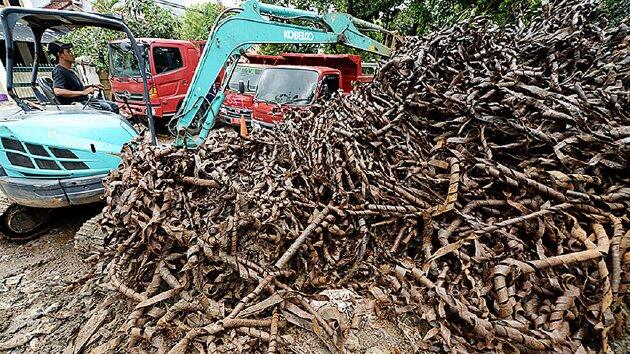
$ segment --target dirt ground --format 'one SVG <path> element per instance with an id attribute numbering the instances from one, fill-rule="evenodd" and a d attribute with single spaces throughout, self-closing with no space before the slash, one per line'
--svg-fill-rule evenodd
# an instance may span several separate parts
<path id="1" fill-rule="evenodd" d="M 11 243 L 0 239 L 0 353 L 47 352 L 62 352 L 80 324 L 84 322 L 85 313 L 81 310 L 103 296 L 86 287 L 85 280 L 91 273 L 91 267 L 84 263 L 74 250 L 72 241 L 74 234 L 80 226 L 90 215 L 96 212 L 92 209 L 80 211 L 73 208 L 59 215 L 60 222 L 48 233 L 35 240 L 22 244 Z"/>

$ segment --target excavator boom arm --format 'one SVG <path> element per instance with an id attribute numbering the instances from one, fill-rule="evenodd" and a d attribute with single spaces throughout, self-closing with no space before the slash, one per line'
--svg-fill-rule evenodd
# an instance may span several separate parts
<path id="1" fill-rule="evenodd" d="M 202 143 L 207 137 L 225 97 L 224 90 L 239 56 L 254 44 L 341 44 L 384 56 L 391 55 L 391 49 L 363 34 L 360 30 L 380 31 L 389 33 L 379 26 L 354 18 L 348 14 L 334 13 L 322 15 L 313 12 L 260 3 L 254 0 L 244 2 L 238 13 L 217 23 L 205 47 L 180 111 L 175 118 L 177 122 L 176 128 L 177 132 L 176 146 L 194 147 Z M 226 63 L 233 63 L 227 68 L 223 85 L 210 103 L 207 98 L 211 88 Z M 189 128 L 196 119 L 200 119 L 201 129 L 196 141 Z M 315 24 L 313 26 L 299 25 L 279 22 L 283 20 L 300 20 Z"/>

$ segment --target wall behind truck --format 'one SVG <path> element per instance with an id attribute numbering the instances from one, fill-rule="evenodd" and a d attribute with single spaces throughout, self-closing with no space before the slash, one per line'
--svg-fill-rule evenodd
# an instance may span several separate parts
<path id="1" fill-rule="evenodd" d="M 14 35 L 16 38 L 14 49 L 14 66 L 31 66 L 33 62 L 33 58 L 34 46 L 32 36 L 32 32 L 24 26 L 17 25 Z M 6 45 L 0 31 L 0 56 L 2 64 L 2 69 L 0 73 L 0 81 L 2 85 L 2 93 L 6 94 Z M 15 78 L 15 70 L 14 73 L 14 87 L 18 89 L 17 82 L 26 84 L 30 82 L 30 75 L 26 81 Z M 21 78 L 25 75 L 21 73 L 17 75 Z M 17 90 L 23 93 L 27 93 L 25 90 Z M 0 96 L 0 101 L 5 102 L 1 100 L 5 97 Z M 29 95 L 33 96 L 31 89 Z M 7 99 L 11 101 L 13 101 L 9 98 Z"/>
<path id="2" fill-rule="evenodd" d="M 31 86 L 32 69 L 34 48 L 32 43 L 17 41 L 14 59 L 15 63 L 13 76 L 14 84 L 14 92 L 21 98 L 33 100 L 36 99 Z M 78 75 L 84 85 L 102 83 L 100 75 L 96 72 L 96 67 L 90 63 L 86 61 L 77 60 L 74 68 Z M 0 40 L 0 57 L 2 61 L 0 71 L 0 82 L 1 86 L 0 93 L 0 104 L 7 101 L 4 98 L 6 94 L 6 69 L 5 65 L 6 57 L 6 49 L 4 40 Z M 55 65 L 52 63 L 45 63 L 39 65 L 37 77 L 45 77 L 52 78 L 52 71 Z M 106 93 L 109 83 L 105 73 Z"/>
<path id="3" fill-rule="evenodd" d="M 3 65 L 0 62 L 0 106 L 3 107 L 9 105 L 13 103 L 12 99 L 8 96 L 6 88 L 6 71 Z"/>
<path id="4" fill-rule="evenodd" d="M 35 99 L 33 91 L 30 85 L 34 53 L 34 41 L 33 34 L 30 28 L 24 25 L 18 23 L 14 28 L 13 32 L 14 46 L 14 91 L 21 97 L 27 97 Z M 3 34 L 0 30 L 0 82 L 1 86 L 0 91 L 0 103 L 6 102 L 2 100 L 6 94 L 6 45 Z M 40 65 L 38 73 L 38 77 L 51 77 L 53 65 L 49 61 L 47 55 L 44 60 L 46 63 Z M 49 30 L 44 33 L 42 40 L 43 47 L 46 48 L 49 43 L 59 37 L 62 32 Z M 30 0 L 26 5 L 22 0 L 24 7 L 30 7 Z M 48 51 L 44 48 L 45 55 Z M 13 102 L 8 97 L 9 102 Z"/>

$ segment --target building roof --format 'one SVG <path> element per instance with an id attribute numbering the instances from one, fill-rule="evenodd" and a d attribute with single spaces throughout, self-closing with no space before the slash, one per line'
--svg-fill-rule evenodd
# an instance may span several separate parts
<path id="1" fill-rule="evenodd" d="M 33 34 L 30 28 L 23 24 L 17 23 L 13 30 L 13 40 L 17 42 L 27 42 L 31 43 L 34 41 Z M 42 38 L 42 43 L 47 44 L 54 40 L 55 40 L 64 35 L 68 31 L 58 30 L 50 30 L 45 32 Z M 0 40 L 4 40 L 4 33 L 0 30 Z"/>
<path id="2" fill-rule="evenodd" d="M 51 0 L 49 4 L 43 7 L 47 9 L 61 10 L 82 11 L 80 7 L 75 5 L 72 0 Z"/>

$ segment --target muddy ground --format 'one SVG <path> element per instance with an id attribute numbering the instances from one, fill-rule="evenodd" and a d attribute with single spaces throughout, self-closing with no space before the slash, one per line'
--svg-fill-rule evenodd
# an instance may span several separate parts
<path id="1" fill-rule="evenodd" d="M 106 297 L 107 290 L 101 284 L 102 276 L 95 274 L 99 264 L 89 264 L 84 262 L 74 249 L 73 244 L 74 235 L 85 221 L 99 213 L 104 205 L 97 205 L 59 210 L 55 217 L 55 223 L 52 229 L 37 239 L 21 244 L 12 243 L 0 238 L 0 354 L 9 353 L 51 353 L 74 352 L 73 342 L 83 324 L 94 314 L 97 307 Z M 165 144 L 172 140 L 165 134 L 159 134 L 159 142 Z M 125 299 L 117 298 L 119 307 Z M 97 334 L 91 341 L 95 342 L 99 339 Z"/>
<path id="2" fill-rule="evenodd" d="M 66 211 L 58 216 L 60 221 L 51 231 L 37 239 L 23 244 L 11 243 L 0 239 L 0 352 L 14 353 L 31 352 L 62 352 L 80 324 L 84 322 L 85 312 L 81 310 L 90 305 L 100 296 L 85 286 L 85 280 L 91 273 L 91 267 L 83 262 L 73 249 L 73 235 L 90 215 L 95 214 L 94 210 L 75 210 Z"/>

